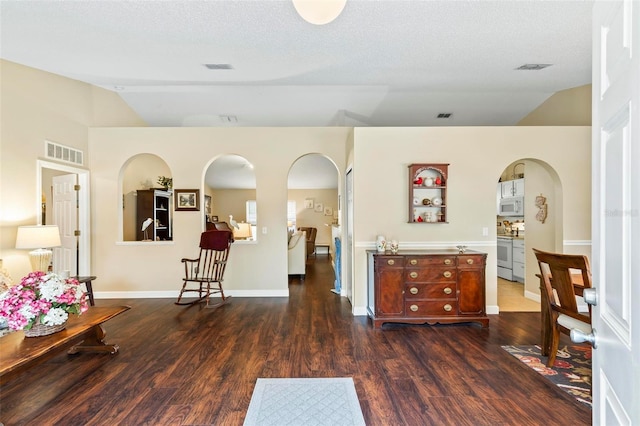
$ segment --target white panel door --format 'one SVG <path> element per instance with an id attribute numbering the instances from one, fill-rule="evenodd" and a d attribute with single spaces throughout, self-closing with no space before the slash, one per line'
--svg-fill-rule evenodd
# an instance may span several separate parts
<path id="1" fill-rule="evenodd" d="M 640 311 L 638 302 L 640 295 L 640 180 L 640 1 L 597 1 L 594 6 L 593 51 L 593 190 L 592 230 L 593 246 L 592 265 L 593 281 L 598 297 L 598 303 L 593 309 L 593 327 L 596 332 L 597 347 L 593 355 L 593 425 L 640 425 Z"/>
<path id="2" fill-rule="evenodd" d="M 78 240 L 75 232 L 78 228 L 78 212 L 77 191 L 74 189 L 77 182 L 77 175 L 73 174 L 67 174 L 53 177 L 53 223 L 59 226 L 61 238 L 61 247 L 55 248 L 53 258 L 53 271 L 57 273 L 64 271 L 70 271 L 71 276 L 76 275 L 77 267 L 77 248 Z"/>

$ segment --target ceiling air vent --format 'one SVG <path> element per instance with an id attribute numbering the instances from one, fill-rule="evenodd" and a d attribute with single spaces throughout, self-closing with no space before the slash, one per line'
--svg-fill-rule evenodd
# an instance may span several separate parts
<path id="1" fill-rule="evenodd" d="M 519 67 L 514 70 L 541 70 L 552 65 L 553 64 L 524 64 Z"/>
<path id="2" fill-rule="evenodd" d="M 75 164 L 78 165 L 83 165 L 83 160 L 84 156 L 82 151 L 46 140 L 45 141 L 45 157 L 48 158 Z"/>
<path id="3" fill-rule="evenodd" d="M 226 70 L 233 69 L 233 66 L 230 64 L 226 64 L 222 63 L 220 64 L 204 64 L 205 67 L 212 70 Z"/>
<path id="4" fill-rule="evenodd" d="M 229 124 L 232 123 L 237 123 L 237 117 L 232 115 L 220 115 L 219 117 L 222 122 L 225 123 Z"/>
<path id="5" fill-rule="evenodd" d="M 438 113 L 436 117 L 438 119 L 448 119 L 452 117 L 453 115 L 453 113 Z"/>

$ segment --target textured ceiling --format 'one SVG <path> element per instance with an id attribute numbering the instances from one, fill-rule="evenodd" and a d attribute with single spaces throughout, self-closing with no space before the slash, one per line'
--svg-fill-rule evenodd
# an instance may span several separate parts
<path id="1" fill-rule="evenodd" d="M 557 91 L 587 84 L 591 82 L 591 1 L 448 1 L 348 0 L 343 14 L 326 26 L 311 25 L 299 17 L 290 1 L 5 1 L 0 2 L 0 54 L 1 58 L 114 90 L 151 126 L 430 126 L 513 125 Z M 525 63 L 553 64 L 542 71 L 514 71 Z M 232 69 L 210 71 L 203 64 L 231 64 Z M 454 113 L 451 119 L 435 119 L 440 112 Z M 224 119 L 220 116 L 234 116 L 238 121 Z"/>

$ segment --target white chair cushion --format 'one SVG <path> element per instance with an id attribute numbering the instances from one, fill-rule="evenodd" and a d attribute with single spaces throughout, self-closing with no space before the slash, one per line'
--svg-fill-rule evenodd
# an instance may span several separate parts
<path id="1" fill-rule="evenodd" d="M 591 325 L 579 320 L 564 314 L 560 314 L 557 319 L 558 324 L 570 330 L 573 329 L 577 329 L 581 331 L 586 334 L 591 333 L 592 329 Z"/>
<path id="2" fill-rule="evenodd" d="M 301 237 L 302 236 L 302 232 L 295 232 L 291 237 L 289 240 L 288 247 L 288 248 L 292 248 L 295 247 L 298 241 Z"/>

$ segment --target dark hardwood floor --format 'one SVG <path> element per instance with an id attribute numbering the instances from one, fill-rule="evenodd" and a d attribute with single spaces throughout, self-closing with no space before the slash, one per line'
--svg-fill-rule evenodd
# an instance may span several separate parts
<path id="1" fill-rule="evenodd" d="M 174 305 L 171 299 L 96 300 L 97 305 L 129 304 L 132 309 L 106 323 L 107 342 L 120 344 L 120 353 L 115 356 L 100 354 L 60 355 L 1 387 L 0 392 L 0 423 L 8 425 L 242 425 L 257 377 L 353 377 L 367 425 L 591 425 L 591 412 L 501 349 L 502 344 L 537 344 L 540 334 L 539 313 L 508 313 L 490 316 L 490 328 L 483 329 L 474 325 L 422 326 L 393 325 L 374 331 L 366 317 L 352 317 L 349 301 L 332 293 L 333 273 L 327 255 L 310 260 L 306 281 L 290 281 L 290 298 L 232 298 L 229 304 L 215 310 Z"/>

